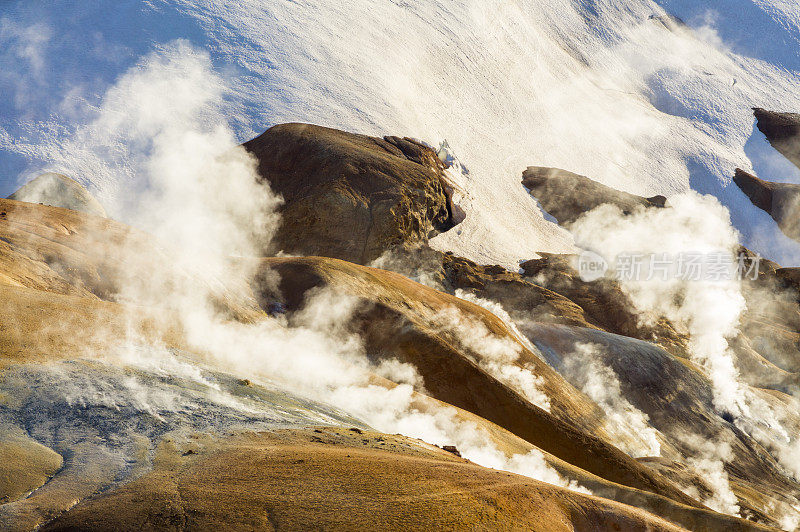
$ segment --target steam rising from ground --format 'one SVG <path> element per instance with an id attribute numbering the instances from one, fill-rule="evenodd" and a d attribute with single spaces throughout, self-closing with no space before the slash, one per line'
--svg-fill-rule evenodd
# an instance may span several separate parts
<path id="1" fill-rule="evenodd" d="M 648 273 L 644 268 L 639 277 L 622 278 L 622 286 L 647 321 L 664 315 L 690 334 L 690 352 L 712 380 L 717 408 L 739 415 L 745 407 L 733 354 L 728 345 L 728 340 L 736 335 L 740 316 L 746 305 L 734 272 L 736 264 L 735 252 L 738 248 L 738 233 L 731 227 L 727 210 L 712 197 L 690 192 L 669 198 L 669 208 L 639 210 L 626 217 L 619 208 L 606 203 L 582 217 L 571 227 L 578 246 L 599 252 L 609 264 L 614 264 L 627 254 L 646 257 L 666 255 L 670 259 L 686 253 L 698 254 L 702 257 L 721 256 L 727 277 L 719 280 L 685 280 L 679 275 L 677 262 L 672 262 L 666 279 L 657 274 L 647 280 Z"/>
<path id="2" fill-rule="evenodd" d="M 579 491 L 588 492 L 573 481 L 567 481 L 546 463 L 542 453 L 534 449 L 523 455 L 507 456 L 494 445 L 488 433 L 471 422 L 461 419 L 456 409 L 416 395 L 412 384 L 422 382 L 414 367 L 396 361 L 374 365 L 369 362 L 359 338 L 348 331 L 346 325 L 356 305 L 356 299 L 325 288 L 313 294 L 302 311 L 288 323 L 280 318 L 249 325 L 226 323 L 216 320 L 200 321 L 188 331 L 191 343 L 214 354 L 218 364 L 230 367 L 237 373 L 262 376 L 317 400 L 327 402 L 359 418 L 380 431 L 406 434 L 438 445 L 455 444 L 465 458 L 485 466 L 510 471 Z M 373 384 L 372 374 L 399 375 L 408 383 L 391 386 Z"/>
<path id="3" fill-rule="evenodd" d="M 566 360 L 562 372 L 570 377 L 570 382 L 574 383 L 590 398 L 601 407 L 607 416 L 604 427 L 615 445 L 633 457 L 644 457 L 661 456 L 660 433 L 650 425 L 648 416 L 633 406 L 622 394 L 619 379 L 612 369 L 605 365 L 596 350 L 601 347 L 591 344 L 577 344 L 576 349 L 577 353 Z"/>
<path id="4" fill-rule="evenodd" d="M 729 442 L 723 441 L 713 441 L 694 435 L 686 435 L 683 442 L 695 451 L 695 454 L 687 458 L 687 462 L 704 482 L 712 489 L 712 497 L 704 501 L 706 505 L 717 511 L 734 515 L 738 515 L 739 511 L 738 501 L 735 495 L 731 490 L 728 475 L 724 468 L 724 463 L 732 460 L 733 456 Z M 700 499 L 699 492 L 690 490 L 688 494 Z"/>
<path id="5" fill-rule="evenodd" d="M 501 319 L 516 338 L 518 343 L 507 337 L 497 338 L 481 323 L 464 315 L 454 308 L 448 309 L 437 316 L 434 322 L 454 333 L 461 342 L 479 355 L 478 363 L 481 367 L 538 406 L 549 411 L 550 400 L 539 388 L 542 384 L 542 378 L 536 375 L 533 368 L 527 367 L 518 360 L 523 346 L 538 356 L 540 351 L 518 330 L 511 317 L 499 303 L 478 297 L 458 288 L 455 295 L 485 308 Z M 618 378 L 611 369 L 604 365 L 596 352 L 598 346 L 581 344 L 575 347 L 578 351 L 575 357 L 569 359 L 561 371 L 574 384 L 602 409 L 606 415 L 604 427 L 615 445 L 633 457 L 660 456 L 661 451 L 658 431 L 649 425 L 649 417 L 629 403 L 622 394 Z"/>
<path id="6" fill-rule="evenodd" d="M 603 205 L 581 217 L 571 229 L 579 246 L 600 253 L 610 265 L 626 254 L 658 257 L 665 253 L 672 258 L 667 275 L 649 275 L 645 267 L 638 276 L 621 275 L 620 284 L 646 320 L 664 316 L 689 335 L 689 349 L 692 360 L 699 365 L 712 384 L 714 405 L 720 413 L 730 416 L 738 427 L 769 449 L 782 465 L 796 477 L 800 474 L 798 467 L 798 440 L 786 429 L 784 409 L 775 402 L 770 403 L 740 379 L 735 353 L 729 342 L 739 334 L 739 318 L 746 307 L 740 281 L 736 275 L 738 243 L 738 234 L 731 226 L 728 212 L 715 198 L 690 192 L 671 197 L 664 209 L 640 209 L 627 216 L 612 205 Z M 716 490 L 714 505 L 732 512 L 736 508 L 722 466 L 730 457 L 730 446 L 712 444 L 687 435 L 687 441 L 698 455 L 688 462 L 712 482 Z M 709 277 L 704 273 L 696 279 L 681 277 L 675 257 L 686 253 L 719 258 L 715 262 L 724 275 Z"/>
<path id="7" fill-rule="evenodd" d="M 227 92 L 225 80 L 213 71 L 207 54 L 179 41 L 145 58 L 120 78 L 104 97 L 94 119 L 63 146 L 60 156 L 74 165 L 84 166 L 97 180 L 100 195 L 110 205 L 112 213 L 153 234 L 177 250 L 181 261 L 190 261 L 193 269 L 220 274 L 227 256 L 253 253 L 257 246 L 270 238 L 277 220 L 273 212 L 280 201 L 259 181 L 253 158 L 237 143 L 224 118 L 220 104 Z"/>
<path id="8" fill-rule="evenodd" d="M 399 432 L 442 445 L 455 444 L 466 458 L 487 466 L 512 471 L 566 487 L 587 491 L 564 479 L 546 463 L 542 453 L 534 449 L 523 455 L 508 456 L 497 448 L 486 431 L 459 417 L 457 410 L 415 394 L 413 386 L 422 382 L 414 367 L 395 361 L 370 364 L 359 338 L 345 328 L 358 300 L 328 289 L 311 294 L 304 309 L 288 320 L 283 315 L 246 324 L 231 320 L 215 311 L 214 300 L 225 286 L 237 286 L 243 275 L 241 268 L 232 268 L 231 255 L 259 256 L 277 221 L 275 210 L 280 202 L 258 178 L 254 159 L 238 147 L 220 112 L 226 84 L 211 68 L 208 56 L 179 41 L 143 59 L 110 89 L 92 121 L 71 140 L 63 143 L 59 159 L 84 166 L 90 175 L 103 175 L 101 196 L 112 201 L 112 211 L 153 234 L 169 247 L 164 256 L 175 259 L 183 280 L 177 281 L 152 264 L 153 279 L 131 279 L 119 297 L 126 301 L 156 303 L 179 313 L 187 343 L 214 368 L 273 383 L 311 398 L 337 406 L 384 432 Z M 186 366 L 154 361 L 152 353 L 142 357 L 136 349 L 122 349 L 121 360 L 127 364 L 185 373 Z M 487 364 L 501 364 L 507 346 L 485 334 L 472 345 L 490 356 Z M 535 390 L 535 378 L 519 370 L 507 377 Z M 399 385 L 375 383 L 375 374 L 393 378 Z M 149 260 L 131 255 L 120 260 Z M 132 336 L 132 345 L 141 340 Z"/>
<path id="9" fill-rule="evenodd" d="M 532 403 L 545 410 L 550 411 L 550 400 L 539 388 L 542 384 L 542 378 L 536 375 L 531 367 L 519 360 L 523 345 L 534 353 L 538 351 L 517 329 L 510 317 L 499 303 L 476 297 L 462 290 L 456 290 L 456 296 L 481 306 L 492 312 L 501 319 L 516 337 L 516 341 L 510 337 L 500 337 L 492 333 L 483 322 L 464 314 L 454 307 L 447 308 L 439 312 L 432 320 L 433 325 L 454 335 L 461 344 L 477 355 L 477 364 L 497 379 L 521 394 Z"/>

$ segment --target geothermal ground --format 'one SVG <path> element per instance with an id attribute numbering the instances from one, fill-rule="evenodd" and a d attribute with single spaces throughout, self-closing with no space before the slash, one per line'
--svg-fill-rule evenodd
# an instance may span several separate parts
<path id="1" fill-rule="evenodd" d="M 0 120 L 0 237 L 0 530 L 798 530 L 800 525 L 800 134 L 799 9 L 787 3 L 737 0 L 703 9 L 681 1 L 393 2 L 362 0 L 344 3 L 155 1 L 108 6 L 7 2 L 0 13 Z"/>

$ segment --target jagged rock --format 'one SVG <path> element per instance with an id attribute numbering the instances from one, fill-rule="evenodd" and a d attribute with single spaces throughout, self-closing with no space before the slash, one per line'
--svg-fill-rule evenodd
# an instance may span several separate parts
<path id="1" fill-rule="evenodd" d="M 540 258 L 527 261 L 520 265 L 526 279 L 531 278 L 536 279 L 540 284 L 570 300 L 583 310 L 589 322 L 605 331 L 655 343 L 675 355 L 685 357 L 687 337 L 678 331 L 668 320 L 661 318 L 651 325 L 642 323 L 635 307 L 630 299 L 615 280 L 603 278 L 592 282 L 583 282 L 574 266 L 575 256 L 540 253 Z"/>
<path id="2" fill-rule="evenodd" d="M 774 112 L 759 108 L 753 108 L 757 128 L 762 132 L 773 147 L 795 165 L 800 167 L 800 114 L 783 112 Z"/>
<path id="3" fill-rule="evenodd" d="M 276 248 L 291 254 L 328 256 L 362 264 L 372 261 L 388 249 L 407 244 L 426 242 L 429 236 L 452 227 L 453 222 L 443 176 L 444 165 L 433 150 L 412 139 L 395 137 L 376 138 L 307 124 L 286 124 L 275 126 L 243 146 L 257 158 L 259 173 L 284 200 L 281 210 L 282 222 L 275 238 Z"/>
<path id="4" fill-rule="evenodd" d="M 796 240 L 800 240 L 800 185 L 785 183 L 776 183 L 763 180 L 749 173 L 737 168 L 733 179 L 736 184 L 748 197 L 755 206 L 765 211 L 775 220 L 782 231 L 788 236 Z"/>
<path id="5" fill-rule="evenodd" d="M 543 209 L 555 218 L 561 224 L 573 223 L 580 215 L 606 203 L 617 205 L 626 215 L 639 207 L 663 207 L 666 199 L 663 195 L 646 198 L 620 191 L 596 182 L 584 176 L 556 168 L 536 167 L 529 167 L 523 174 L 522 184 L 538 199 Z"/>
<path id="6" fill-rule="evenodd" d="M 84 187 L 74 180 L 64 175 L 53 173 L 45 173 L 32 180 L 8 197 L 8 199 L 33 203 L 40 203 L 46 205 L 74 210 L 103 217 L 107 216 L 105 209 Z"/>
<path id="7" fill-rule="evenodd" d="M 382 267 L 399 272 L 409 277 L 423 281 L 449 293 L 460 289 L 479 297 L 501 303 L 505 311 L 517 322 L 533 321 L 593 328 L 656 343 L 675 355 L 686 357 L 686 336 L 680 333 L 665 319 L 659 319 L 652 325 L 642 324 L 632 303 L 615 280 L 603 279 L 592 282 L 583 282 L 574 266 L 575 256 L 540 253 L 541 258 L 521 263 L 520 272 L 511 272 L 498 265 L 483 266 L 451 253 L 442 253 L 426 247 L 386 255 L 378 264 Z"/>
<path id="8" fill-rule="evenodd" d="M 461 453 L 458 450 L 456 446 L 450 445 L 444 445 L 442 448 L 443 450 L 452 454 L 458 457 L 461 457 Z"/>

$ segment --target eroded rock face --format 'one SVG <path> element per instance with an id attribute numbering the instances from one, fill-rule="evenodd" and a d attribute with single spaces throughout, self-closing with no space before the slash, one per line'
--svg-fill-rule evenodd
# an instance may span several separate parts
<path id="1" fill-rule="evenodd" d="M 40 203 L 46 205 L 74 210 L 103 217 L 107 216 L 105 209 L 84 187 L 74 180 L 62 174 L 50 173 L 45 173 L 32 180 L 8 197 L 8 199 L 33 203 Z"/>
<path id="2" fill-rule="evenodd" d="M 520 272 L 511 272 L 499 266 L 484 266 L 448 253 L 441 253 L 427 248 L 385 259 L 381 265 L 450 293 L 460 290 L 481 298 L 500 303 L 517 325 L 524 328 L 529 323 L 568 325 L 595 329 L 653 343 L 676 357 L 688 360 L 687 335 L 680 327 L 663 317 L 642 321 L 636 307 L 617 281 L 605 278 L 589 282 L 582 280 L 575 266 L 577 256 L 540 253 L 542 257 L 521 263 Z M 747 311 L 742 315 L 741 334 L 732 344 L 743 379 L 751 385 L 786 392 L 800 382 L 797 372 L 800 366 L 800 314 L 797 302 L 800 285 L 797 269 L 785 268 L 761 258 L 759 279 L 743 283 L 742 292 L 747 302 Z M 742 247 L 739 252 L 752 259 L 756 255 Z"/>
<path id="3" fill-rule="evenodd" d="M 453 223 L 443 178 L 444 166 L 433 150 L 412 139 L 395 137 L 376 138 L 305 124 L 285 124 L 276 126 L 243 146 L 257 158 L 259 173 L 284 200 L 281 210 L 282 222 L 275 238 L 276 249 L 292 254 L 328 256 L 363 264 L 375 259 L 389 248 L 426 241 L 430 235 L 452 228 Z"/>
<path id="4" fill-rule="evenodd" d="M 386 255 L 376 264 L 450 293 L 462 290 L 477 297 L 501 303 L 505 311 L 518 323 L 532 321 L 592 328 L 656 343 L 677 356 L 686 356 L 686 336 L 675 329 L 668 320 L 660 319 L 649 325 L 642 323 L 631 300 L 614 280 L 608 279 L 586 282 L 582 280 L 574 266 L 576 256 L 540 253 L 540 258 L 522 262 L 519 272 L 512 272 L 498 265 L 481 265 L 462 257 L 436 251 L 426 247 Z"/>
<path id="5" fill-rule="evenodd" d="M 783 112 L 774 112 L 759 108 L 753 108 L 757 127 L 766 137 L 772 146 L 796 166 L 800 167 L 800 114 Z"/>
<path id="6" fill-rule="evenodd" d="M 528 261 L 520 265 L 526 279 L 535 280 L 557 293 L 569 299 L 582 308 L 587 316 L 587 321 L 605 331 L 657 344 L 676 356 L 686 356 L 686 336 L 677 330 L 668 320 L 661 318 L 648 325 L 642 321 L 633 303 L 616 280 L 603 278 L 592 282 L 583 281 L 574 267 L 575 257 L 568 255 L 557 255 L 541 253 L 541 258 Z"/>
<path id="7" fill-rule="evenodd" d="M 543 209 L 557 219 L 560 224 L 568 224 L 574 222 L 580 215 L 601 205 L 609 203 L 618 206 L 626 215 L 638 207 L 663 207 L 666 199 L 663 195 L 646 198 L 617 190 L 594 181 L 584 176 L 556 168 L 536 167 L 529 167 L 523 174 L 522 184 L 538 199 Z"/>
<path id="8" fill-rule="evenodd" d="M 733 181 L 748 197 L 755 206 L 765 211 L 775 220 L 782 231 L 791 238 L 800 241 L 800 185 L 766 181 L 737 167 Z M 796 166 L 800 167 L 800 114 L 770 111 L 754 107 L 757 128 L 763 133 L 774 148 Z"/>
<path id="9" fill-rule="evenodd" d="M 765 211 L 775 220 L 782 231 L 788 236 L 796 240 L 800 240 L 800 185 L 785 183 L 778 183 L 766 181 L 740 169 L 736 169 L 734 181 L 739 188 L 745 193 L 755 206 Z"/>

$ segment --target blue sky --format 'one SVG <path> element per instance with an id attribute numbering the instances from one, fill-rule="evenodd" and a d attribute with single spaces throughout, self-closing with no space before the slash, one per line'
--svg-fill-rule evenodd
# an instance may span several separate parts
<path id="1" fill-rule="evenodd" d="M 48 130 L 56 136 L 68 136 L 71 129 L 87 120 L 87 112 L 97 105 L 108 86 L 146 54 L 158 48 L 159 44 L 182 38 L 200 47 L 208 47 L 206 35 L 196 20 L 171 9 L 153 6 L 148 2 L 125 0 L 114 1 L 98 0 L 34 2 L 23 0 L 3 2 L 0 6 L 0 95 L 0 127 L 13 139 L 31 139 Z M 5 196 L 13 191 L 28 169 L 36 170 L 38 160 L 9 150 L 0 150 L 0 195 Z"/>

